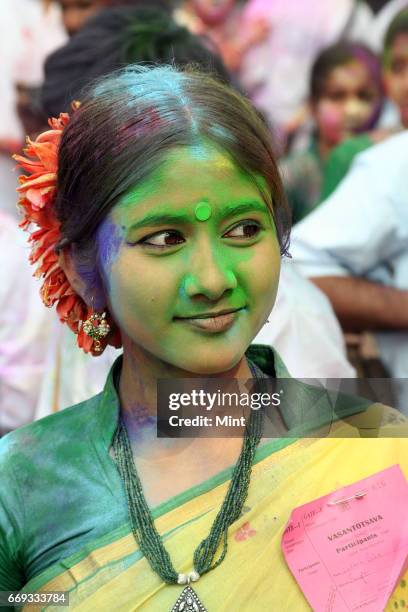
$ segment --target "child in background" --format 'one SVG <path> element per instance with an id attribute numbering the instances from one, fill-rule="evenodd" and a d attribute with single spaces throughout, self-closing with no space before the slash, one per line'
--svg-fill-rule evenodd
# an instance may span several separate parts
<path id="1" fill-rule="evenodd" d="M 282 160 L 281 169 L 287 194 L 292 210 L 294 224 L 305 217 L 320 201 L 325 161 L 333 148 L 351 136 L 371 130 L 376 124 L 382 107 L 383 97 L 380 65 L 376 56 L 363 45 L 345 42 L 341 42 L 324 50 L 316 59 L 312 68 L 310 82 L 310 102 L 312 115 L 315 123 L 315 131 L 307 150 L 291 154 Z"/>
<path id="2" fill-rule="evenodd" d="M 408 128 L 408 7 L 399 12 L 390 25 L 384 38 L 384 46 L 382 57 L 383 82 L 388 100 L 385 105 L 385 110 L 379 122 L 384 128 L 375 130 L 370 133 L 354 137 L 344 142 L 332 151 L 325 164 L 324 178 L 321 190 L 321 202 L 330 196 L 347 173 L 355 156 L 372 145 L 378 143 L 397 131 Z M 388 109 L 388 102 L 393 105 L 393 109 Z"/>

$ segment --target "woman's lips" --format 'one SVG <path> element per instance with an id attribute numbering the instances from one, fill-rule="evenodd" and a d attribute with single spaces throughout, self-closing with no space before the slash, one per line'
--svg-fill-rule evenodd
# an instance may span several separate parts
<path id="1" fill-rule="evenodd" d="M 178 318 L 177 320 L 181 321 L 201 330 L 211 333 L 216 333 L 226 331 L 233 325 L 242 309 L 231 312 L 215 316 L 211 316 L 192 318 Z"/>

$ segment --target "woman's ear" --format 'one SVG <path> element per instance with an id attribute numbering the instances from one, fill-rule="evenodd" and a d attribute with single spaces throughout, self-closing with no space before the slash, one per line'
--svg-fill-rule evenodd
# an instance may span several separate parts
<path id="1" fill-rule="evenodd" d="M 84 301 L 87 305 L 97 310 L 103 310 L 106 305 L 106 301 L 101 281 L 98 274 L 95 270 L 95 266 L 88 266 L 79 264 L 76 257 L 73 253 L 72 247 L 68 246 L 60 251 L 58 255 L 60 265 L 73 289 Z"/>

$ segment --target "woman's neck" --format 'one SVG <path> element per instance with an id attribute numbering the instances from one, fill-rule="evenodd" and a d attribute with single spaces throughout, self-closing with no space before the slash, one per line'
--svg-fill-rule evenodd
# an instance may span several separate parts
<path id="1" fill-rule="evenodd" d="M 180 439 L 166 438 L 158 439 L 156 433 L 157 405 L 157 383 L 158 379 L 181 378 L 200 378 L 199 374 L 184 370 L 158 360 L 139 348 L 131 347 L 129 351 L 125 345 L 122 369 L 119 384 L 119 392 L 122 417 L 126 425 L 131 441 L 136 442 L 140 445 L 156 442 L 164 448 L 171 448 L 187 446 L 191 442 L 189 438 Z M 248 379 L 253 377 L 245 356 L 243 356 L 239 363 L 229 371 L 205 376 L 207 377 Z"/>

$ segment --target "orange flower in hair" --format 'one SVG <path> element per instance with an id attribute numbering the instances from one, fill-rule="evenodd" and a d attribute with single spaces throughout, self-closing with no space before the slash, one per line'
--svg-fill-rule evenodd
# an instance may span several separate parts
<path id="1" fill-rule="evenodd" d="M 48 121 L 51 129 L 41 134 L 33 141 L 27 138 L 27 146 L 24 150 L 25 156 L 17 155 L 12 156 L 26 173 L 18 178 L 20 185 L 17 189 L 20 196 L 18 203 L 24 217 L 19 226 L 30 233 L 29 242 L 32 246 L 29 261 L 37 266 L 34 276 L 45 279 L 39 292 L 47 308 L 57 304 L 56 309 L 61 322 L 66 323 L 77 336 L 77 344 L 81 349 L 99 356 L 108 343 L 118 348 L 121 346 L 120 335 L 118 331 L 99 341 L 100 350 L 93 339 L 83 331 L 83 322 L 90 318 L 94 312 L 73 289 L 59 263 L 56 247 L 61 238 L 60 223 L 55 215 L 54 206 L 57 190 L 58 152 L 62 134 L 70 119 L 68 113 L 61 113 L 58 119 L 53 118 Z M 74 109 L 80 105 L 75 104 Z"/>

